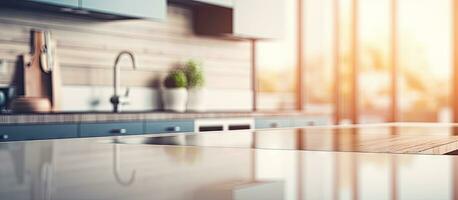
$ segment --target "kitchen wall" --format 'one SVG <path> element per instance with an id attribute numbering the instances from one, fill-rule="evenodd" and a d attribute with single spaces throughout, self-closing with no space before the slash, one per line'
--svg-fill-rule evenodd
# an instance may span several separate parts
<path id="1" fill-rule="evenodd" d="M 111 110 L 109 98 L 112 94 L 112 69 L 115 57 L 122 50 L 129 50 L 135 53 L 137 61 L 137 70 L 131 70 L 129 59 L 125 59 L 121 62 L 122 72 L 122 85 L 130 87 L 131 91 L 131 103 L 125 110 L 136 110 L 155 109 L 160 107 L 158 83 L 165 75 L 169 69 L 191 58 L 203 61 L 207 88 L 206 103 L 209 110 L 251 110 L 250 57 L 250 44 L 246 41 L 235 41 L 195 36 L 192 30 L 192 13 L 189 9 L 175 6 L 168 6 L 168 19 L 163 22 L 140 20 L 129 20 L 107 21 L 50 13 L 28 11 L 6 8 L 0 8 L 0 59 L 4 59 L 8 62 L 5 68 L 0 69 L 0 85 L 16 85 L 13 77 L 16 71 L 16 56 L 30 51 L 30 30 L 35 28 L 51 30 L 57 42 L 57 54 L 62 71 L 63 89 L 63 109 L 67 111 L 84 110 Z"/>

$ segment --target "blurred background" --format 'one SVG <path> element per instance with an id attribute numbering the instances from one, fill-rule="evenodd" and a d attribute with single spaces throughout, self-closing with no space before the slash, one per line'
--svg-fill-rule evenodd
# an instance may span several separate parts
<path id="1" fill-rule="evenodd" d="M 452 100 L 454 62 L 453 49 L 454 6 L 452 0 L 288 0 L 287 36 L 282 40 L 268 41 L 257 41 L 256 46 L 257 78 L 257 93 L 256 108 L 261 111 L 298 110 L 329 116 L 330 120 L 340 124 L 355 123 L 402 122 L 452 122 L 453 109 Z"/>

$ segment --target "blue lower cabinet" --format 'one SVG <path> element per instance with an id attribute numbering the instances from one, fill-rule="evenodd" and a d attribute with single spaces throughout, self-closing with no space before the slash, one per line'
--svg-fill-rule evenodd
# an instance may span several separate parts
<path id="1" fill-rule="evenodd" d="M 317 122 L 317 121 L 310 117 L 295 117 L 293 120 L 293 126 L 296 127 L 300 127 L 311 126 L 318 125 Z"/>
<path id="2" fill-rule="evenodd" d="M 97 137 L 110 136 L 131 135 L 139 135 L 144 133 L 143 124 L 144 126 L 143 122 L 119 122 L 115 123 L 85 123 L 80 125 L 80 137 Z"/>
<path id="3" fill-rule="evenodd" d="M 314 126 L 330 125 L 331 123 L 330 118 L 325 116 L 310 116 L 306 117 L 297 117 L 293 119 L 293 124 L 295 127 Z"/>
<path id="4" fill-rule="evenodd" d="M 78 125 L 74 124 L 42 124 L 38 125 L 6 125 L 0 126 L 0 142 L 30 140 L 58 139 L 65 138 L 74 138 L 78 137 Z"/>
<path id="5" fill-rule="evenodd" d="M 190 132 L 194 132 L 194 121 L 192 120 L 175 120 L 171 121 L 154 121 L 146 122 L 145 131 L 145 132 L 149 134 L 165 133 L 169 133 Z"/>
<path id="6" fill-rule="evenodd" d="M 284 128 L 291 127 L 294 125 L 289 117 L 262 117 L 260 118 L 256 118 L 255 121 L 255 128 L 257 129 L 276 128 Z"/>

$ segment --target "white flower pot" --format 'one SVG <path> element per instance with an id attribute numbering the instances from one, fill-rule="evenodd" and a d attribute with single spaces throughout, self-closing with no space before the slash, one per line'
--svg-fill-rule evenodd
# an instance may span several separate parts
<path id="1" fill-rule="evenodd" d="M 183 112 L 186 110 L 187 96 L 188 96 L 186 88 L 168 88 L 162 90 L 162 98 L 164 109 L 168 111 Z"/>
<path id="2" fill-rule="evenodd" d="M 189 111 L 200 112 L 205 111 L 205 100 L 206 90 L 202 88 L 191 88 L 193 89 L 188 89 L 188 95 L 187 110 Z"/>

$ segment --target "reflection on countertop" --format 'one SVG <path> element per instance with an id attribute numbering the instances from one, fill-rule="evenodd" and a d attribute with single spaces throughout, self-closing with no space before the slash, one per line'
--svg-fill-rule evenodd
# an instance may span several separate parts
<path id="1" fill-rule="evenodd" d="M 129 137 L 113 140 L 104 140 L 107 142 L 125 144 L 166 145 L 185 146 L 214 147 L 247 148 L 283 150 L 347 151 L 354 152 L 385 153 L 422 154 L 446 154 L 458 150 L 458 135 L 452 133 L 457 130 L 458 126 L 453 124 L 409 123 L 394 123 L 390 124 L 359 125 L 345 126 L 312 126 L 301 128 L 268 129 L 252 131 L 234 131 L 192 134 L 164 135 L 160 137 L 152 135 Z"/>
<path id="2" fill-rule="evenodd" d="M 149 199 L 194 199 L 198 200 L 223 199 L 249 199 L 406 199 L 452 199 L 458 196 L 458 157 L 441 155 L 415 155 L 372 153 L 305 151 L 300 150 L 259 149 L 219 145 L 203 147 L 191 146 L 115 144 L 103 142 L 114 138 L 81 139 L 0 143 L 0 199 L 14 200 L 19 199 L 57 199 L 61 200 L 74 199 Z M 298 143 L 289 137 L 282 138 L 281 134 L 288 134 L 299 129 L 279 129 L 274 132 L 264 131 L 265 136 L 243 132 L 238 133 L 256 137 L 255 145 L 279 144 Z M 317 135 L 305 135 L 307 145 L 314 145 L 327 142 L 316 139 Z M 423 133 L 403 131 L 406 135 L 410 134 L 441 135 L 437 130 L 424 129 Z M 384 132 L 379 130 L 368 130 L 367 134 Z M 215 132 L 212 139 L 225 134 Z"/>

